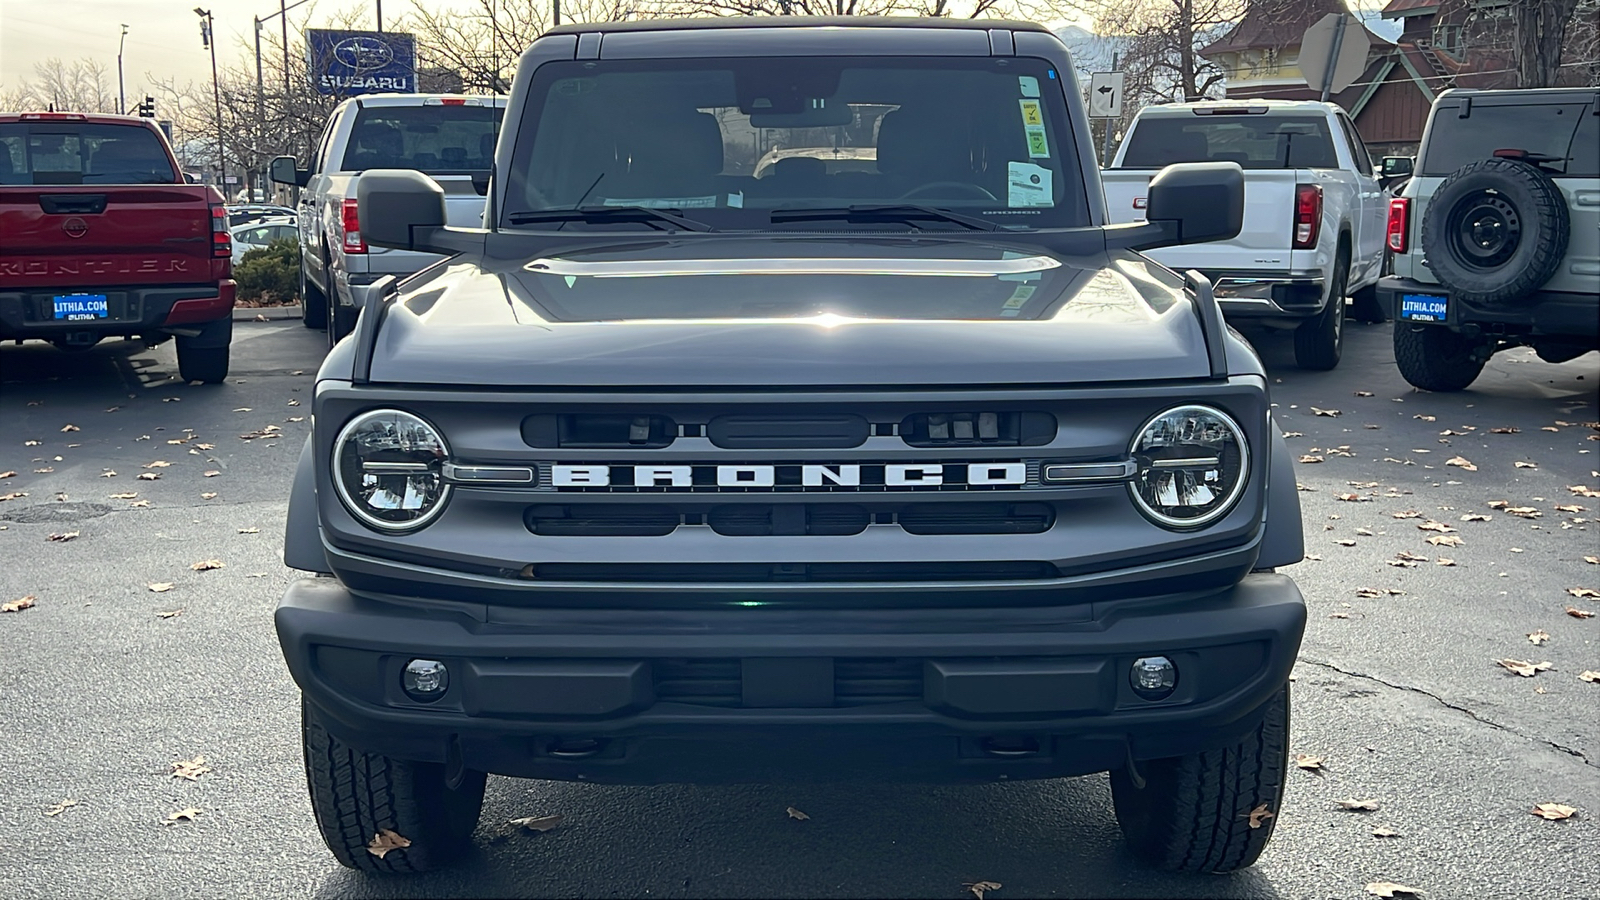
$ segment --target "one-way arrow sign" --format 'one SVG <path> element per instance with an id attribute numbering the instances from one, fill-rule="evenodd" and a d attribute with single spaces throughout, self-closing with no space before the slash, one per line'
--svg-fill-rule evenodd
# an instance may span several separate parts
<path id="1" fill-rule="evenodd" d="M 1093 118 L 1120 118 L 1122 114 L 1124 73 L 1120 72 L 1092 73 L 1091 80 L 1089 102 L 1089 116 Z"/>

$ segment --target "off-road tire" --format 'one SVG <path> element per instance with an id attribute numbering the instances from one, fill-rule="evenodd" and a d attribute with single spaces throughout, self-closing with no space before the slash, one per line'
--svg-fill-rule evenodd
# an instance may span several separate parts
<path id="1" fill-rule="evenodd" d="M 1133 853 L 1161 869 L 1189 873 L 1226 873 L 1253 865 L 1266 846 L 1282 806 L 1286 776 L 1289 723 L 1289 690 L 1287 686 L 1267 704 L 1263 718 L 1256 730 L 1234 745 L 1186 756 L 1144 762 L 1137 765 L 1146 785 L 1140 789 L 1125 771 L 1112 772 L 1111 783 L 1115 810 L 1122 831 Z M 1250 827 L 1251 812 L 1263 806 L 1274 816 L 1258 820 L 1259 827 Z"/>
<path id="2" fill-rule="evenodd" d="M 224 381 L 229 371 L 230 355 L 230 347 L 226 345 L 219 347 L 196 347 L 188 345 L 180 336 L 176 346 L 176 351 L 180 377 L 186 382 L 200 382 L 208 384 L 218 384 Z"/>
<path id="3" fill-rule="evenodd" d="M 1376 284 L 1359 289 L 1352 294 L 1349 312 L 1349 317 L 1366 324 L 1380 324 L 1386 321 L 1387 317 L 1384 309 L 1378 298 Z"/>
<path id="4" fill-rule="evenodd" d="M 1422 225 L 1421 244 L 1429 269 L 1456 302 L 1487 305 L 1519 301 L 1540 288 L 1557 272 L 1569 244 L 1571 226 L 1569 209 L 1560 190 L 1546 173 L 1531 163 L 1511 159 L 1491 158 L 1466 165 L 1449 175 L 1432 195 Z M 1468 221 L 1499 219 L 1507 231 L 1514 227 L 1518 236 L 1512 250 L 1477 257 L 1466 248 Z M 1483 210 L 1485 215 L 1473 218 L 1473 210 Z"/>
<path id="5" fill-rule="evenodd" d="M 1397 366 L 1403 378 L 1414 387 L 1433 392 L 1455 392 L 1465 389 L 1479 376 L 1486 361 L 1474 353 L 1479 342 L 1439 326 L 1417 325 L 1398 320 L 1394 327 L 1394 353 Z"/>
<path id="6" fill-rule="evenodd" d="M 352 307 L 347 307 L 335 301 L 326 303 L 328 313 L 327 330 L 328 344 L 330 349 L 346 336 L 353 331 L 359 311 Z"/>
<path id="7" fill-rule="evenodd" d="M 351 748 L 324 730 L 315 709 L 302 699 L 303 738 L 306 772 L 312 808 L 324 841 L 341 865 L 366 872 L 415 873 L 437 868 L 461 857 L 470 849 L 470 839 L 481 810 L 486 780 L 484 772 L 466 771 L 457 789 L 448 788 L 444 765 L 400 760 Z M 367 848 L 384 829 L 410 840 L 409 846 L 388 851 L 381 858 Z"/>
<path id="8" fill-rule="evenodd" d="M 327 327 L 328 301 L 326 294 L 309 279 L 303 262 L 300 271 L 300 294 L 302 309 L 302 320 L 305 327 L 318 329 Z"/>
<path id="9" fill-rule="evenodd" d="M 1331 276 L 1326 304 L 1322 312 L 1298 326 L 1294 333 L 1294 347 L 1296 362 L 1303 369 L 1325 371 L 1334 369 L 1340 361 L 1344 339 L 1343 322 L 1346 310 L 1346 288 L 1348 281 L 1349 250 L 1341 247 Z"/>

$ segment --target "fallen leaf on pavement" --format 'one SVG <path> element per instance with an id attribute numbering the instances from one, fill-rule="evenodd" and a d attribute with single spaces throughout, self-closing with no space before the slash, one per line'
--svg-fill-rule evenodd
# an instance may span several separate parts
<path id="1" fill-rule="evenodd" d="M 411 845 L 411 841 L 398 833 L 388 829 L 380 829 L 366 847 L 368 852 L 381 859 L 389 852 L 399 849 L 403 849 Z"/>
<path id="2" fill-rule="evenodd" d="M 1542 517 L 1542 512 L 1536 508 L 1532 507 L 1508 507 L 1504 510 L 1509 514 L 1520 517 L 1532 519 Z"/>
<path id="3" fill-rule="evenodd" d="M 1553 666 L 1548 661 L 1537 663 L 1507 658 L 1494 660 L 1498 665 L 1523 677 L 1534 677 L 1538 672 L 1550 670 Z"/>
<path id="4" fill-rule="evenodd" d="M 1340 809 L 1354 811 L 1375 811 L 1379 809 L 1379 803 L 1374 799 L 1362 799 L 1348 798 L 1350 799 L 1337 800 L 1336 804 Z"/>
<path id="5" fill-rule="evenodd" d="M 1564 609 L 1569 616 L 1580 619 L 1586 619 L 1594 617 L 1596 615 L 1593 611 L 1580 609 L 1569 606 Z"/>
<path id="6" fill-rule="evenodd" d="M 1322 409 L 1315 407 L 1310 407 L 1315 417 L 1316 416 L 1336 417 L 1341 415 L 1341 411 L 1336 409 Z"/>
<path id="7" fill-rule="evenodd" d="M 1578 598 L 1589 599 L 1600 599 L 1600 591 L 1591 588 L 1581 587 L 1569 588 L 1565 591 L 1570 595 Z"/>
<path id="8" fill-rule="evenodd" d="M 1477 471 L 1477 467 L 1472 462 L 1461 456 L 1457 456 L 1446 461 L 1446 466 L 1453 466 L 1462 468 L 1468 471 Z"/>
<path id="9" fill-rule="evenodd" d="M 1521 429 L 1512 425 L 1511 427 L 1496 427 L 1489 429 L 1490 433 L 1501 434 L 1513 434 L 1520 433 Z"/>
<path id="10" fill-rule="evenodd" d="M 59 430 L 64 433 L 76 432 L 81 430 L 78 426 L 71 424 L 66 424 Z"/>
<path id="11" fill-rule="evenodd" d="M 182 614 L 183 609 L 178 609 L 176 610 L 167 610 L 155 612 L 157 617 L 163 619 L 168 619 L 177 617 Z"/>
<path id="12" fill-rule="evenodd" d="M 170 462 L 162 460 L 155 460 L 141 467 L 146 469 L 170 467 L 172 465 Z"/>
<path id="13" fill-rule="evenodd" d="M 204 756 L 197 756 L 192 759 L 176 761 L 170 764 L 171 769 L 170 776 L 176 778 L 180 778 L 191 781 L 197 781 L 200 775 L 210 773 L 214 770 L 207 765 Z"/>
<path id="14" fill-rule="evenodd" d="M 512 819 L 509 824 L 529 830 L 539 832 L 546 832 L 552 829 L 564 819 L 563 814 L 551 814 L 551 815 L 528 817 Z"/>
<path id="15" fill-rule="evenodd" d="M 1440 566 L 1449 567 L 1457 565 L 1454 559 L 1441 557 L 1436 559 L 1436 564 Z"/>
<path id="16" fill-rule="evenodd" d="M 216 559 L 208 559 L 191 564 L 190 569 L 196 571 L 205 571 L 223 568 L 226 564 L 221 561 Z"/>
<path id="17" fill-rule="evenodd" d="M 1429 520 L 1416 526 L 1420 530 L 1444 533 L 1456 532 L 1455 528 L 1444 523 L 1433 520 Z"/>
<path id="18" fill-rule="evenodd" d="M 73 532 L 53 533 L 47 535 L 46 540 L 49 542 L 67 542 L 75 539 L 80 536 L 80 531 L 71 531 Z"/>
<path id="19" fill-rule="evenodd" d="M 1529 641 L 1536 645 L 1542 645 L 1548 642 L 1551 637 L 1548 632 L 1541 629 L 1531 632 L 1526 635 Z"/>
<path id="20" fill-rule="evenodd" d="M 1374 532 L 1370 529 L 1363 527 L 1356 528 L 1356 534 L 1362 536 L 1374 536 Z"/>
<path id="21" fill-rule="evenodd" d="M 1583 557 L 1586 563 L 1597 565 L 1600 565 L 1600 557 L 1594 556 L 1587 556 L 1587 555 Z"/>
<path id="22" fill-rule="evenodd" d="M 36 468 L 32 471 L 36 474 L 48 474 L 54 472 L 54 468 L 47 465 L 46 467 Z"/>
<path id="23" fill-rule="evenodd" d="M 291 399 L 286 404 L 291 407 L 296 407 L 301 405 L 299 400 L 295 399 Z"/>
<path id="24" fill-rule="evenodd" d="M 0 613 L 12 613 L 21 611 L 35 606 L 37 597 L 33 595 L 27 595 L 16 600 L 3 603 L 0 603 Z"/>
<path id="25" fill-rule="evenodd" d="M 1579 674 L 1580 680 L 1590 683 L 1600 683 L 1600 671 L 1586 670 Z"/>
<path id="26" fill-rule="evenodd" d="M 1283 437 L 1288 438 L 1298 437 L 1302 437 L 1304 433 L 1293 431 L 1283 432 Z"/>
<path id="27" fill-rule="evenodd" d="M 255 534 L 259 533 L 260 529 L 255 527 L 251 527 L 247 528 L 240 528 L 237 530 L 239 534 Z"/>
<path id="28" fill-rule="evenodd" d="M 1432 545 L 1439 546 L 1461 546 L 1464 542 L 1462 538 L 1457 535 L 1439 535 L 1427 538 L 1426 542 Z"/>
<path id="29" fill-rule="evenodd" d="M 1510 502 L 1506 500 L 1493 500 L 1486 504 L 1489 508 L 1494 509 L 1503 510 L 1510 506 Z"/>
<path id="30" fill-rule="evenodd" d="M 1372 835 L 1378 837 L 1396 837 L 1401 836 L 1401 833 L 1388 827 L 1380 826 L 1372 830 Z"/>
<path id="31" fill-rule="evenodd" d="M 1321 456 L 1313 455 L 1302 455 L 1298 460 L 1299 463 L 1308 464 L 1322 463 L 1325 459 Z"/>
<path id="32" fill-rule="evenodd" d="M 129 504 L 129 508 L 147 508 L 151 505 L 149 500 L 136 500 Z"/>
<path id="33" fill-rule="evenodd" d="M 199 443 L 195 445 L 197 449 L 204 450 L 210 450 L 215 449 L 214 445 L 207 443 Z"/>
<path id="34" fill-rule="evenodd" d="M 216 498 L 219 495 L 215 492 L 205 492 L 200 495 L 202 499 L 208 500 Z"/>
<path id="35" fill-rule="evenodd" d="M 1356 545 L 1357 541 L 1349 539 L 1337 539 L 1332 542 L 1338 545 L 1348 547 L 1352 547 Z"/>
<path id="36" fill-rule="evenodd" d="M 1538 467 L 1536 463 L 1527 461 L 1519 461 L 1514 462 L 1514 468 L 1533 469 L 1537 469 Z"/>
<path id="37" fill-rule="evenodd" d="M 1267 803 L 1262 803 L 1247 813 L 1248 824 L 1251 829 L 1260 829 L 1267 819 L 1273 818 L 1275 814 L 1269 810 Z"/>
<path id="38" fill-rule="evenodd" d="M 137 476 L 138 480 L 152 481 L 157 480 L 162 476 L 158 473 L 154 472 L 144 472 Z"/>
<path id="39" fill-rule="evenodd" d="M 240 412 L 248 412 L 252 411 L 252 408 L 246 407 L 242 407 L 233 409 L 232 411 L 237 413 Z"/>
<path id="40" fill-rule="evenodd" d="M 170 825 L 177 824 L 185 821 L 192 822 L 196 821 L 197 817 L 203 813 L 201 809 L 191 807 L 169 814 L 163 824 Z"/>
<path id="41" fill-rule="evenodd" d="M 1306 771 L 1317 772 L 1321 770 L 1323 758 L 1317 756 L 1305 754 L 1297 754 L 1295 758 L 1295 765 L 1299 768 Z"/>
<path id="42" fill-rule="evenodd" d="M 99 477 L 109 478 L 116 477 L 118 473 L 115 471 L 109 469 L 101 473 Z"/>
<path id="43" fill-rule="evenodd" d="M 1561 820 L 1571 818 L 1578 812 L 1576 808 L 1558 803 L 1548 802 L 1538 804 L 1530 810 L 1532 814 L 1547 820 Z"/>
<path id="44" fill-rule="evenodd" d="M 1559 504 L 1554 507 L 1558 512 L 1579 513 L 1585 511 L 1585 507 L 1576 504 L 1560 505 Z"/>
<path id="45" fill-rule="evenodd" d="M 218 476 L 222 473 L 218 470 L 208 470 L 203 473 L 203 477 L 209 478 Z"/>
<path id="46" fill-rule="evenodd" d="M 801 821 L 809 820 L 809 815 L 791 806 L 786 808 L 786 813 L 790 818 Z"/>
<path id="47" fill-rule="evenodd" d="M 174 583 L 159 582 L 147 584 L 147 588 L 152 592 L 163 593 L 171 590 L 175 587 Z"/>
<path id="48" fill-rule="evenodd" d="M 68 808 L 78 805 L 78 801 L 74 799 L 64 799 L 58 803 L 54 804 L 42 813 L 46 816 L 54 817 L 58 815 Z"/>
<path id="49" fill-rule="evenodd" d="M 1336 499 L 1347 502 L 1369 502 L 1372 498 L 1356 493 L 1336 494 Z"/>
<path id="50" fill-rule="evenodd" d="M 1419 414 L 1415 414 L 1412 419 L 1428 422 L 1432 422 L 1436 421 L 1436 416 Z"/>
<path id="51" fill-rule="evenodd" d="M 1001 883 L 988 881 L 981 881 L 973 883 L 963 883 L 963 887 L 974 895 L 977 900 L 984 900 L 986 891 L 993 891 L 998 890 L 1002 887 Z"/>
<path id="52" fill-rule="evenodd" d="M 1422 890 L 1412 887 L 1392 882 L 1383 881 L 1366 884 L 1366 891 L 1380 898 L 1395 898 L 1405 896 L 1419 896 L 1423 894 Z"/>
<path id="53" fill-rule="evenodd" d="M 1492 516 L 1487 514 L 1471 513 L 1467 513 L 1460 516 L 1460 521 L 1467 522 L 1480 522 L 1492 520 Z"/>
<path id="54" fill-rule="evenodd" d="M 7 470 L 9 471 L 0 472 L 0 479 L 4 479 L 9 478 L 16 477 L 18 473 L 13 470 Z"/>
<path id="55" fill-rule="evenodd" d="M 1375 395 L 1369 391 L 1358 390 L 1354 392 L 1354 396 L 1361 397 L 1371 397 Z"/>
<path id="56" fill-rule="evenodd" d="M 1397 519 L 1414 519 L 1422 517 L 1422 512 L 1415 510 L 1404 510 L 1391 513 L 1391 517 Z"/>
<path id="57" fill-rule="evenodd" d="M 1583 485 L 1571 485 L 1566 488 L 1572 493 L 1585 497 L 1594 498 L 1600 498 L 1600 490 L 1595 490 Z"/>
<path id="58" fill-rule="evenodd" d="M 24 446 L 40 446 L 42 442 L 37 440 L 24 440 Z"/>

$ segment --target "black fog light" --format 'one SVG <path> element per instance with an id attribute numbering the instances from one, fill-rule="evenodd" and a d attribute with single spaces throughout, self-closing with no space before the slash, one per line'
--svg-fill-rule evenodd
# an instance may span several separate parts
<path id="1" fill-rule="evenodd" d="M 1134 661 L 1130 673 L 1130 683 L 1135 693 L 1144 700 L 1153 701 L 1164 699 L 1174 692 L 1177 680 L 1177 671 L 1175 665 L 1166 657 L 1156 656 L 1140 658 Z"/>
<path id="2" fill-rule="evenodd" d="M 448 671 L 444 663 L 436 660 L 420 659 L 413 659 L 406 666 L 402 673 L 401 682 L 405 693 L 414 700 L 421 702 L 432 702 L 442 697 L 448 686 Z"/>

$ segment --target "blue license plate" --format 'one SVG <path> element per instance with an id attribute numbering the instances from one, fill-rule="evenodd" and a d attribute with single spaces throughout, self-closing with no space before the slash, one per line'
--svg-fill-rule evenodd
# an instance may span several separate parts
<path id="1" fill-rule="evenodd" d="M 1429 322 L 1445 322 L 1447 317 L 1448 297 L 1434 295 L 1412 294 L 1401 295 L 1400 318 L 1406 320 Z"/>
<path id="2" fill-rule="evenodd" d="M 68 295 L 56 295 L 53 299 L 55 319 L 73 321 L 103 319 L 109 317 L 108 297 L 104 294 L 70 294 Z"/>

